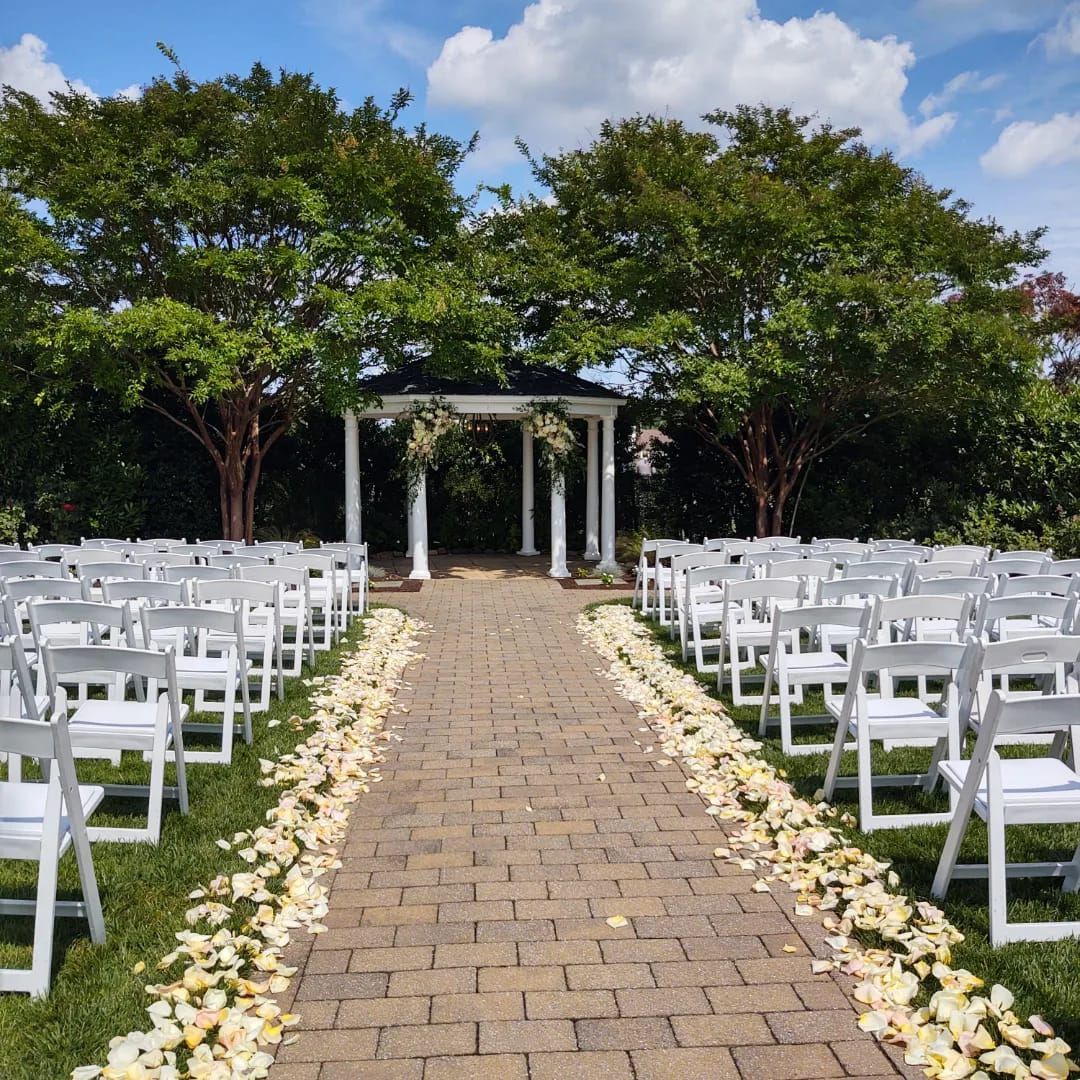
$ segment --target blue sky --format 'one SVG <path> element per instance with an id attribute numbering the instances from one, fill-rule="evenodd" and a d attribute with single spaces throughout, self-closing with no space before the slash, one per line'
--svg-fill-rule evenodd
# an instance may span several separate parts
<path id="1" fill-rule="evenodd" d="M 1080 288 L 1080 0 L 837 0 L 817 6 L 797 0 L 403 0 L 188 0 L 183 4 L 146 0 L 8 1 L 0 7 L 0 79 L 42 95 L 67 79 L 101 95 L 133 89 L 166 68 L 154 41 L 166 40 L 196 78 L 247 68 L 254 61 L 313 72 L 352 103 L 408 85 L 417 97 L 411 116 L 463 137 L 478 129 L 481 145 L 462 176 L 462 184 L 509 181 L 519 187 L 529 179 L 512 143 L 519 134 L 538 152 L 579 145 L 605 117 L 653 110 L 694 120 L 705 109 L 759 101 L 791 105 L 841 124 L 859 124 L 876 145 L 889 146 L 936 184 L 953 189 L 983 214 L 1014 228 L 1048 225 L 1049 267 L 1064 270 Z"/>

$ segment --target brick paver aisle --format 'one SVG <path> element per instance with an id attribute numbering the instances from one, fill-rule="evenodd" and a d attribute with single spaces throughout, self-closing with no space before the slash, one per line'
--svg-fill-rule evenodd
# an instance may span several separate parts
<path id="1" fill-rule="evenodd" d="M 296 985 L 301 1038 L 280 1051 L 270 1080 L 698 1080 L 897 1076 L 888 1056 L 854 1025 L 852 1008 L 832 977 L 810 975 L 807 948 L 776 898 L 751 891 L 752 878 L 710 858 L 722 837 L 676 765 L 660 766 L 633 710 L 596 671 L 599 663 L 574 629 L 574 617 L 591 594 L 561 590 L 549 580 L 437 581 L 398 602 L 434 627 L 398 701 L 408 712 L 393 719 L 404 737 L 383 768 L 386 779 L 355 806 L 341 870 L 333 881 L 328 932 L 315 940 Z M 613 930 L 604 919 L 624 914 L 631 925 Z"/>

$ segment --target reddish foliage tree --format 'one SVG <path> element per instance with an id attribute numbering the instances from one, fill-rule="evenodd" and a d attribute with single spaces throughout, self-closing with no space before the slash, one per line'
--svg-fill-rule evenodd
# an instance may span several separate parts
<path id="1" fill-rule="evenodd" d="M 1080 295 L 1070 290 L 1064 273 L 1048 271 L 1040 274 L 1028 276 L 1020 287 L 1028 306 L 1028 312 L 1035 320 L 1038 332 L 1046 344 L 1050 376 L 1062 388 L 1080 386 Z"/>

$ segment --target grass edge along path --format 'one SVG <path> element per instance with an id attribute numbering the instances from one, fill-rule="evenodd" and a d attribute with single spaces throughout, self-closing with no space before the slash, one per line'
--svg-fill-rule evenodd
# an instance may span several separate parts
<path id="1" fill-rule="evenodd" d="M 835 808 L 803 799 L 781 774 L 757 754 L 762 744 L 746 736 L 697 679 L 669 662 L 647 626 L 624 604 L 597 605 L 580 615 L 577 629 L 608 665 L 606 674 L 657 733 L 664 753 L 680 759 L 690 774 L 687 785 L 707 802 L 706 812 L 725 824 L 729 846 L 717 848 L 717 855 L 763 874 L 758 886 L 763 892 L 779 881 L 798 894 L 795 915 L 821 918 L 834 959 L 813 960 L 812 971 L 840 970 L 856 978 L 855 997 L 869 1008 L 858 1020 L 860 1028 L 904 1049 L 905 1060 L 938 1080 L 982 1080 L 992 1075 L 1063 1079 L 1078 1069 L 1068 1056 L 1070 1049 L 1038 1015 L 1024 1024 L 1012 1010 L 1013 995 L 997 984 L 986 994 L 976 993 L 984 984 L 973 973 L 951 967 L 952 948 L 964 938 L 937 907 L 893 892 L 901 882 L 889 866 L 847 843 L 839 826 L 846 822 Z M 931 989 L 928 1005 L 919 1006 L 916 999 Z"/>
<path id="2" fill-rule="evenodd" d="M 235 758 L 231 769 L 209 766 L 189 768 L 193 810 L 188 818 L 167 814 L 161 846 L 116 845 L 124 859 L 104 882 L 107 943 L 99 948 L 79 940 L 65 955 L 49 997 L 36 1001 L 13 997 L 0 1000 L 0 1076 L 7 1080 L 77 1077 L 218 1078 L 264 1076 L 272 1058 L 265 1050 L 281 1040 L 291 1022 L 272 1000 L 287 987 L 293 971 L 280 962 L 281 951 L 298 928 L 321 933 L 327 890 L 317 880 L 338 863 L 333 844 L 343 839 L 350 805 L 377 779 L 382 745 L 392 736 L 382 729 L 404 669 L 413 660 L 420 624 L 394 608 L 377 608 L 332 653 L 320 655 L 315 672 L 266 715 L 256 717 L 256 743 Z M 205 815 L 195 838 L 199 858 L 184 860 L 178 873 L 170 873 L 169 862 L 180 852 L 171 831 L 182 832 L 200 814 Z M 255 809 L 238 795 L 245 786 L 269 796 Z M 212 789 L 214 799 L 200 798 L 200 778 Z M 124 869 L 135 873 L 135 883 L 114 880 Z M 121 1035 L 126 1024 L 146 1025 L 150 1026 Z M 154 887 L 140 889 L 143 870 Z M 126 907 L 115 904 L 115 894 L 125 895 Z"/>

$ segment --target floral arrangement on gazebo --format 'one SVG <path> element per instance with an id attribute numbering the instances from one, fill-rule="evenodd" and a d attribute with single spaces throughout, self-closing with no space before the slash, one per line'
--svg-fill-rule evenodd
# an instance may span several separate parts
<path id="1" fill-rule="evenodd" d="M 564 482 L 577 455 L 578 445 L 570 423 L 568 404 L 564 399 L 548 400 L 537 399 L 528 402 L 519 410 L 523 416 L 523 425 L 539 442 L 542 455 L 550 473 L 553 482 Z"/>
<path id="2" fill-rule="evenodd" d="M 420 478 L 427 469 L 436 467 L 440 440 L 446 435 L 457 428 L 459 420 L 456 410 L 443 397 L 433 397 L 429 400 L 414 403 L 404 417 L 410 425 L 406 445 L 404 465 L 411 494 L 415 492 Z"/>

